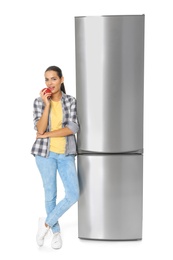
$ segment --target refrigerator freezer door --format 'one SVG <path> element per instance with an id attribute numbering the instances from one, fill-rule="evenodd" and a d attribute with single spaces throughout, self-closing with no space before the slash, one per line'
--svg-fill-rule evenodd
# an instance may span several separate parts
<path id="1" fill-rule="evenodd" d="M 143 193 L 142 189 L 143 177 L 143 155 L 79 155 L 78 158 L 78 172 L 81 192 L 78 207 L 78 234 L 79 238 L 89 239 L 112 240 L 135 240 L 142 239 L 142 199 Z"/>
<path id="2" fill-rule="evenodd" d="M 76 65 L 76 90 L 78 117 L 81 128 L 78 134 L 78 146 L 79 150 L 109 153 L 129 152 L 138 150 L 143 148 L 143 81 L 144 59 L 144 15 L 124 16 L 118 16 L 86 17 L 75 17 L 75 24 Z"/>

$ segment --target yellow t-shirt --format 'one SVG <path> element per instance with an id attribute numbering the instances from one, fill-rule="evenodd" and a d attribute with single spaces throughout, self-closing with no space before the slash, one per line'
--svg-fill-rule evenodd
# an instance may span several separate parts
<path id="1" fill-rule="evenodd" d="M 51 110 L 50 114 L 51 124 L 51 131 L 57 130 L 61 128 L 62 128 L 62 123 L 63 117 L 62 106 L 61 101 L 56 102 L 51 100 Z M 65 137 L 52 137 L 54 138 L 50 138 L 50 151 L 57 153 L 63 154 L 65 153 L 66 139 Z"/>

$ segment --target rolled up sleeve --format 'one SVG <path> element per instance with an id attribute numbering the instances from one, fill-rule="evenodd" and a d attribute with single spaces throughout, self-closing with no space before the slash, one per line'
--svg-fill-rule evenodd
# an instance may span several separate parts
<path id="1" fill-rule="evenodd" d="M 75 134 L 77 133 L 79 129 L 79 125 L 77 115 L 77 107 L 76 100 L 74 97 L 72 103 L 71 101 L 70 110 L 70 116 L 66 125 L 66 127 L 67 127 Z"/>

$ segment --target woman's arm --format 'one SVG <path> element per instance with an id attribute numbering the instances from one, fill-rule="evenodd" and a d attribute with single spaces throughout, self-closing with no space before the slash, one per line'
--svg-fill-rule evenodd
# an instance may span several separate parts
<path id="1" fill-rule="evenodd" d="M 50 105 L 46 105 L 44 109 L 43 113 L 41 117 L 38 121 L 36 127 L 37 125 L 37 129 L 38 133 L 43 134 L 44 134 L 44 133 L 46 130 L 48 125 L 48 121 L 49 115 Z"/>
<path id="2" fill-rule="evenodd" d="M 75 134 L 77 133 L 79 129 L 79 125 L 77 115 L 77 107 L 76 100 L 74 97 L 72 101 L 71 100 L 70 111 L 68 121 L 66 125 L 66 127 L 67 127 Z"/>
<path id="3" fill-rule="evenodd" d="M 36 139 L 37 138 L 45 138 L 60 137 L 64 137 L 70 135 L 74 135 L 78 132 L 79 128 L 77 116 L 76 104 L 76 100 L 74 97 L 73 99 L 70 106 L 70 110 L 68 123 L 63 128 L 56 130 L 48 132 L 45 132 L 46 130 L 46 128 L 44 132 L 43 132 L 38 131 Z"/>
<path id="4" fill-rule="evenodd" d="M 45 105 L 45 107 L 42 115 L 38 121 L 36 125 L 38 133 L 43 134 L 44 134 L 45 130 L 46 131 L 48 124 L 49 113 L 50 107 L 50 100 L 48 99 L 50 95 L 49 93 L 45 94 L 44 95 L 44 91 L 43 93 L 41 90 L 40 95 Z"/>
<path id="5" fill-rule="evenodd" d="M 67 127 L 65 127 L 63 128 L 49 132 L 46 132 L 42 134 L 38 133 L 37 134 L 37 138 L 36 136 L 37 140 L 39 138 L 46 138 L 50 137 L 48 138 L 57 137 L 64 137 L 69 135 L 73 135 L 74 133 Z"/>

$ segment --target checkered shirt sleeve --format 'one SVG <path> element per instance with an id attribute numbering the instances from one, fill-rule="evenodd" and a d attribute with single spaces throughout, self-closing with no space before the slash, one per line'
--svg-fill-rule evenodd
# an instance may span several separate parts
<path id="1" fill-rule="evenodd" d="M 75 135 L 78 132 L 79 128 L 79 126 L 77 116 L 76 99 L 74 97 L 67 95 L 66 94 L 66 98 L 63 101 L 64 122 L 64 126 L 68 127 Z"/>
<path id="2" fill-rule="evenodd" d="M 34 100 L 33 109 L 34 107 L 33 112 L 33 117 L 34 125 L 34 129 L 37 130 L 37 129 L 36 125 L 38 121 L 41 117 L 45 106 L 44 107 L 44 103 L 40 100 L 42 99 L 38 98 Z"/>
<path id="3" fill-rule="evenodd" d="M 43 138 L 45 139 L 36 139 L 33 146 L 32 147 L 31 153 L 33 154 L 37 154 L 41 156 L 46 157 L 48 150 L 49 142 L 48 138 Z M 42 102 L 41 98 L 38 98 L 34 100 L 33 109 L 33 115 L 34 129 L 37 130 L 37 126 L 36 126 L 38 121 L 41 117 L 45 106 L 44 105 L 43 100 Z"/>

